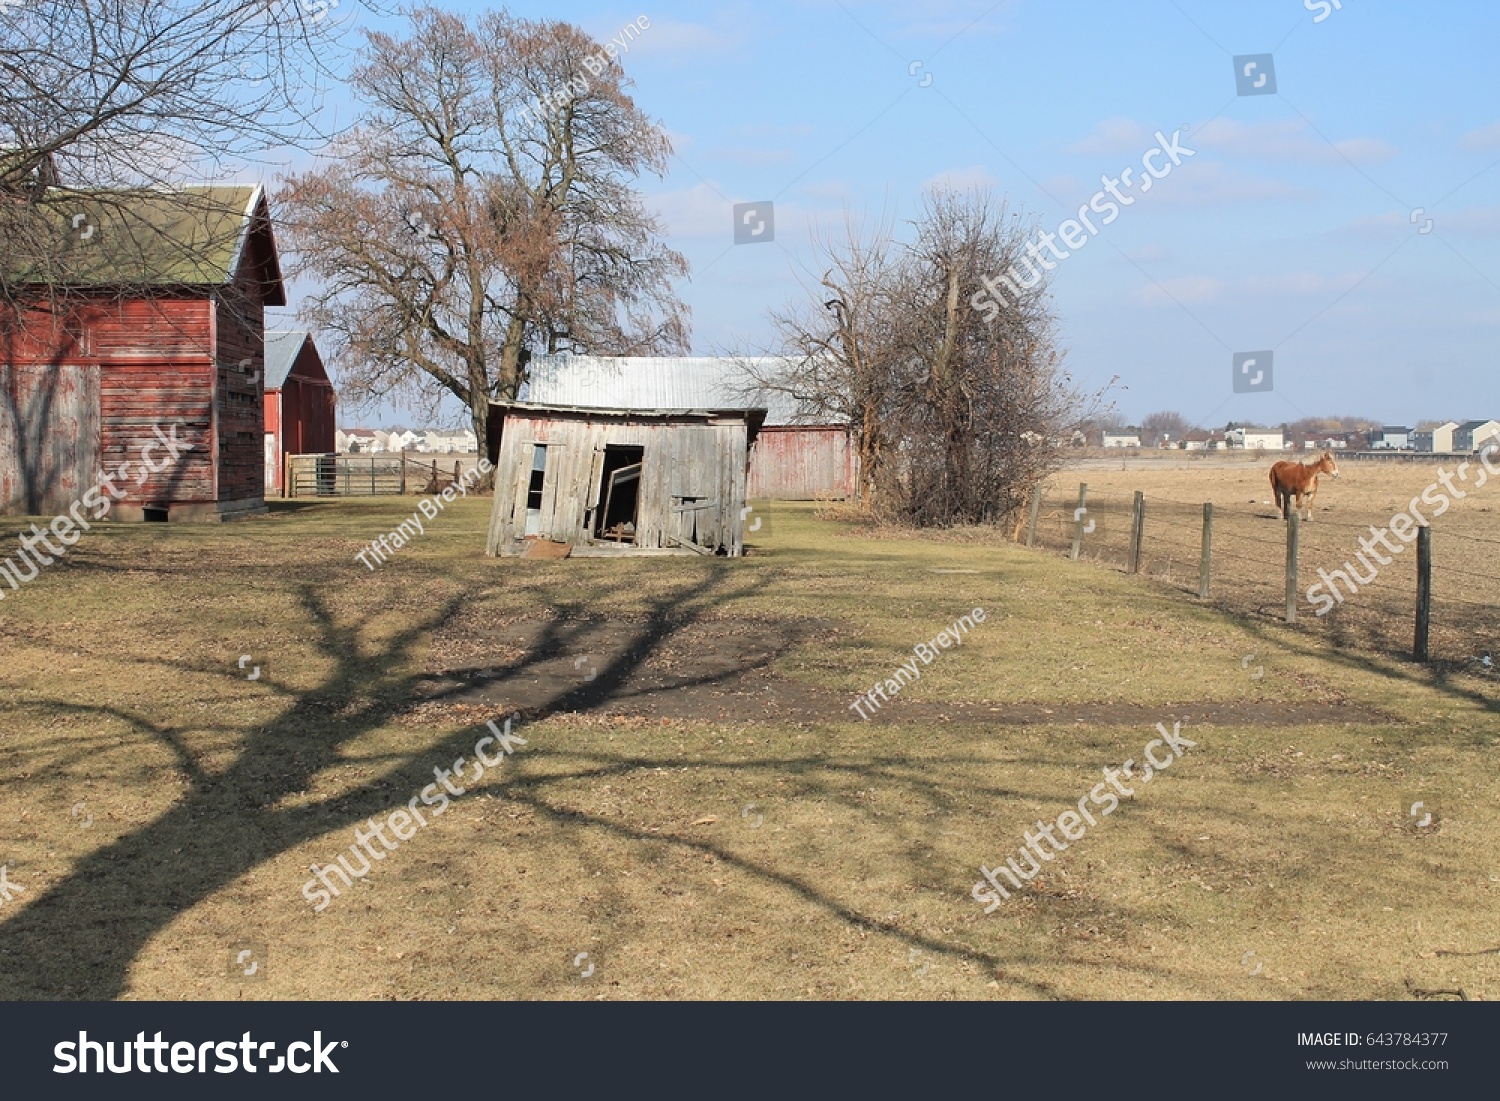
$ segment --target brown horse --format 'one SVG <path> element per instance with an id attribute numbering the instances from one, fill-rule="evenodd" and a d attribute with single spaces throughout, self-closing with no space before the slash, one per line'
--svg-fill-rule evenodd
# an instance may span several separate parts
<path id="1" fill-rule="evenodd" d="M 1293 498 L 1300 515 L 1304 510 L 1304 498 L 1306 498 L 1305 519 L 1311 521 L 1312 507 L 1317 491 L 1319 474 L 1326 473 L 1337 479 L 1339 472 L 1331 452 L 1325 450 L 1316 461 L 1305 463 L 1290 461 L 1277 462 L 1270 468 L 1270 480 L 1277 506 L 1282 511 L 1284 520 L 1288 520 Z"/>

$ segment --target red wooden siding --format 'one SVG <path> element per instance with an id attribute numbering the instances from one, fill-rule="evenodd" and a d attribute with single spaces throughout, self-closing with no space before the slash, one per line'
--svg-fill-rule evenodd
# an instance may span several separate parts
<path id="1" fill-rule="evenodd" d="M 165 509 L 169 517 L 209 519 L 264 508 L 263 446 L 264 306 L 286 304 L 278 258 L 262 191 L 241 189 L 254 208 L 244 223 L 231 280 L 219 275 L 192 288 L 166 283 L 145 287 L 125 276 L 120 288 L 92 278 L 74 285 L 67 297 L 49 300 L 37 286 L 34 306 L 8 322 L 0 316 L 0 381 L 9 400 L 8 412 L 0 412 L 0 445 L 0 510 L 11 512 L 68 503 L 95 483 L 100 469 L 112 474 L 122 463 L 133 463 L 128 475 L 112 484 L 126 495 L 116 503 L 117 516 L 141 519 L 145 509 Z M 161 441 L 174 436 L 184 448 L 174 462 Z M 153 474 L 141 460 L 151 444 L 151 459 L 164 467 Z M 221 254 L 220 270 L 232 261 Z"/>
<path id="2" fill-rule="evenodd" d="M 313 340 L 304 340 L 292 369 L 280 390 L 267 392 L 264 400 L 265 432 L 274 437 L 275 458 L 274 468 L 267 466 L 267 492 L 285 492 L 287 455 L 333 453 L 336 448 L 336 396 Z"/>
<path id="3" fill-rule="evenodd" d="M 211 433 L 212 372 L 209 368 L 212 330 L 209 306 L 203 299 L 177 298 L 115 302 L 97 311 L 84 337 L 94 358 L 101 366 L 100 404 L 102 429 L 101 460 L 106 472 L 127 461 L 134 464 L 125 481 L 116 483 L 126 505 L 157 506 L 176 502 L 213 503 L 216 499 Z M 176 436 L 193 446 L 176 461 L 153 475 L 141 464 L 142 448 L 155 439 L 158 426 L 170 436 L 172 425 L 180 423 Z M 150 457 L 160 463 L 165 457 L 157 448 Z"/>
<path id="4" fill-rule="evenodd" d="M 767 425 L 762 428 L 752 448 L 746 494 L 748 499 L 796 500 L 841 499 L 852 497 L 855 487 L 857 456 L 847 429 L 840 426 Z"/>

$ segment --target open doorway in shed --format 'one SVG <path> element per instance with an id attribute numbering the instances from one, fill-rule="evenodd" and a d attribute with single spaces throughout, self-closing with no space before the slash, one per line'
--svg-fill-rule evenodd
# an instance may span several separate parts
<path id="1" fill-rule="evenodd" d="M 639 446 L 606 445 L 597 496 L 600 501 L 593 534 L 595 538 L 623 543 L 635 543 L 638 524 L 639 487 L 644 449 Z"/>
<path id="2" fill-rule="evenodd" d="M 539 535 L 542 525 L 542 508 L 544 497 L 546 468 L 547 464 L 547 445 L 538 443 L 533 445 L 532 465 L 527 485 L 524 535 L 530 537 Z"/>

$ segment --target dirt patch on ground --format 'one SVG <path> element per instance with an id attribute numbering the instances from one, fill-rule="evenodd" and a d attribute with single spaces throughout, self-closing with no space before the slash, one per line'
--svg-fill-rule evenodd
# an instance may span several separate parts
<path id="1" fill-rule="evenodd" d="M 605 619 L 581 621 L 531 620 L 499 624 L 479 635 L 436 640 L 439 657 L 455 657 L 417 684 L 418 712 L 496 710 L 534 718 L 556 713 L 705 721 L 807 723 L 855 721 L 854 695 L 777 674 L 773 663 L 791 647 L 828 635 L 837 628 L 828 621 L 697 622 L 683 626 Z M 1048 706 L 983 699 L 935 703 L 910 701 L 897 697 L 870 714 L 872 724 L 931 722 L 1025 725 L 1149 726 L 1163 720 L 1225 725 L 1282 726 L 1315 723 L 1388 723 L 1396 720 L 1376 710 L 1344 702 L 1191 701 L 1151 706 L 1093 703 Z"/>

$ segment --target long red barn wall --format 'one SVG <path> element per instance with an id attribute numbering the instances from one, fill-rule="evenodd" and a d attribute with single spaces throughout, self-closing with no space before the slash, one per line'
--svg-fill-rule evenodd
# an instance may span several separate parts
<path id="1" fill-rule="evenodd" d="M 98 437 L 71 445 L 78 461 L 97 462 L 109 473 L 127 460 L 133 464 L 124 480 L 115 483 L 124 503 L 137 505 L 206 504 L 256 501 L 263 497 L 262 448 L 263 306 L 242 287 L 232 287 L 214 298 L 188 295 L 72 303 L 61 318 L 42 308 L 25 313 L 20 324 L 0 333 L 0 355 L 21 374 L 48 377 L 64 366 L 98 368 Z M 154 462 L 167 457 L 155 429 L 171 437 L 175 424 L 176 438 L 192 447 L 154 475 L 141 464 L 142 448 L 155 440 Z M 23 472 L 5 470 L 0 477 L 13 483 Z"/>

